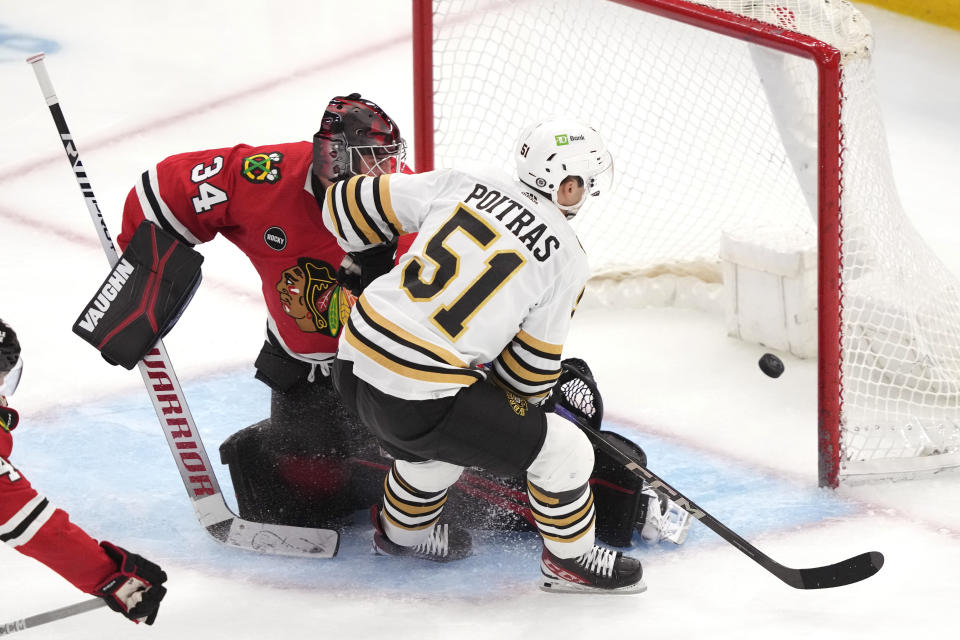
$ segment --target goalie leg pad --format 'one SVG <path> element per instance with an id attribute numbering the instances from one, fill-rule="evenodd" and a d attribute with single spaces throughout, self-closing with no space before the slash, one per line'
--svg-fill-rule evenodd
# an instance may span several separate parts
<path id="1" fill-rule="evenodd" d="M 646 513 L 643 509 L 647 503 L 642 493 L 643 482 L 602 449 L 595 446 L 594 451 L 596 460 L 591 479 L 591 486 L 594 492 L 597 517 L 597 537 L 606 544 L 618 547 L 627 547 L 631 545 L 634 532 L 639 528 L 638 523 L 642 523 Z M 617 433 L 601 431 L 602 437 L 622 448 L 632 452 L 645 465 L 647 456 L 640 446 Z"/>
<path id="2" fill-rule="evenodd" d="M 361 465 L 358 457 L 382 468 L 384 461 L 370 434 L 363 430 L 345 410 L 328 378 L 321 377 L 312 383 L 303 380 L 285 393 L 273 392 L 271 404 L 271 417 L 233 434 L 220 447 L 221 461 L 229 466 L 241 517 L 252 520 L 285 525 L 328 528 L 338 526 L 356 510 L 366 508 L 382 494 L 382 470 Z"/>
<path id="3" fill-rule="evenodd" d="M 179 318 L 200 283 L 203 257 L 190 247 L 182 243 L 158 226 L 145 220 L 138 227 L 127 248 L 73 326 L 73 332 L 99 350 L 107 361 L 131 370 L 159 340 L 169 331 Z"/>
<path id="4" fill-rule="evenodd" d="M 345 459 L 317 456 L 283 454 L 274 447 L 277 437 L 271 421 L 267 419 L 243 429 L 229 437 L 220 447 L 221 462 L 227 465 L 236 494 L 239 514 L 243 518 L 252 521 L 293 526 L 329 528 L 339 526 L 355 505 L 348 504 L 349 494 L 350 469 Z"/>

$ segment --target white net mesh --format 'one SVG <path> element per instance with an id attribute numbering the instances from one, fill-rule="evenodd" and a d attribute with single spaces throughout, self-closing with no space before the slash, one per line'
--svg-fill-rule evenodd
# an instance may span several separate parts
<path id="1" fill-rule="evenodd" d="M 842 431 L 846 472 L 883 475 L 893 472 L 927 471 L 955 465 L 960 443 L 960 284 L 933 254 L 906 219 L 896 194 L 868 58 L 849 62 L 844 66 L 843 235 L 843 396 Z"/>
<path id="2" fill-rule="evenodd" d="M 570 114 L 594 125 L 603 135 L 616 161 L 617 186 L 601 207 L 589 207 L 575 224 L 596 275 L 687 273 L 719 282 L 719 246 L 723 230 L 774 224 L 796 236 L 811 238 L 817 235 L 817 69 L 811 60 L 758 46 L 606 0 L 534 0 L 507 2 L 480 0 L 435 0 L 433 50 L 436 166 L 456 166 L 473 157 L 511 168 L 513 143 L 520 127 L 553 114 Z M 960 317 L 958 283 L 933 256 L 905 219 L 895 193 L 870 65 L 872 39 L 868 22 L 846 0 L 708 0 L 686 2 L 738 14 L 817 38 L 842 52 L 842 352 L 841 474 L 887 474 L 948 465 L 960 446 Z"/>

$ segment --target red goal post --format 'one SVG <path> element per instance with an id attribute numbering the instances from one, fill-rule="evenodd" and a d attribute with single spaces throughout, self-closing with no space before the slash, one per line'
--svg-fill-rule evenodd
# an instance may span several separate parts
<path id="1" fill-rule="evenodd" d="M 532 114 L 560 101 L 604 133 L 623 130 L 621 122 L 567 96 L 558 99 L 539 87 L 551 76 L 576 68 L 578 61 L 590 60 L 591 71 L 576 79 L 594 93 L 608 92 L 631 110 L 630 99 L 645 102 L 630 118 L 646 136 L 628 148 L 647 147 L 653 135 L 668 140 L 660 149 L 673 148 L 689 127 L 692 149 L 671 162 L 682 172 L 703 149 L 729 147 L 728 156 L 710 157 L 698 177 L 729 169 L 699 201 L 665 178 L 647 191 L 647 174 L 637 177 L 645 192 L 624 196 L 623 208 L 661 208 L 674 222 L 688 211 L 709 212 L 689 226 L 756 224 L 762 212 L 779 216 L 787 209 L 786 224 L 814 234 L 817 253 L 817 312 L 819 477 L 821 486 L 837 486 L 841 477 L 864 478 L 910 475 L 960 465 L 960 372 L 952 361 L 960 351 L 960 307 L 955 303 L 941 316 L 913 321 L 912 282 L 895 282 L 874 251 L 880 236 L 908 226 L 893 189 L 869 64 L 872 37 L 866 20 L 847 0 L 561 0 L 555 1 L 413 0 L 415 157 L 417 170 L 428 170 L 474 152 L 494 154 L 529 116 L 516 112 L 518 102 Z M 809 85 L 813 155 L 805 160 L 791 136 L 803 138 L 780 113 L 769 76 L 764 77 L 759 50 L 777 52 L 779 59 L 809 61 L 784 82 Z M 703 264 L 716 280 L 716 249 L 677 243 L 673 255 L 658 255 L 648 263 L 642 246 L 602 267 L 596 275 L 660 273 L 669 262 L 685 273 L 699 270 L 686 265 Z M 761 80 L 744 78 L 751 71 L 721 71 L 717 85 L 697 76 L 716 72 L 699 68 L 734 44 L 746 42 Z M 953 289 L 955 279 L 910 235 L 910 275 L 932 280 L 931 295 Z M 764 140 L 747 148 L 717 136 L 738 117 L 745 121 L 734 135 Z M 646 96 L 672 91 L 683 98 L 653 115 Z M 672 112 L 696 109 L 698 103 L 714 105 L 688 117 L 696 122 L 666 126 Z M 480 110 L 495 110 L 510 99 L 510 110 L 488 119 Z M 752 187 L 736 185 L 745 175 L 763 174 Z M 916 363 L 940 358 L 935 365 L 918 373 Z M 645 48 L 668 29 L 668 22 L 682 27 Z M 670 67 L 661 76 L 647 76 L 647 68 Z M 804 185 L 804 165 L 813 165 L 810 185 Z M 675 246 L 665 230 L 658 246 Z M 689 198 L 672 209 L 658 203 Z M 766 131 L 748 128 L 769 119 Z M 720 211 L 716 203 L 728 200 L 730 211 Z M 629 89 L 631 83 L 644 87 L 644 94 Z M 620 74 L 605 84 L 598 76 Z M 878 290 L 890 295 L 878 303 Z"/>

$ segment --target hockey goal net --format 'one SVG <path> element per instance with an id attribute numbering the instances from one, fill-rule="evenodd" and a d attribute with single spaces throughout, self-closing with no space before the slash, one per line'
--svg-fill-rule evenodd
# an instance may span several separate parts
<path id="1" fill-rule="evenodd" d="M 578 231 L 599 280 L 678 273 L 720 282 L 720 237 L 725 230 L 769 225 L 809 239 L 816 252 L 820 483 L 832 486 L 845 479 L 910 475 L 960 466 L 960 286 L 909 225 L 895 192 L 871 69 L 872 34 L 866 18 L 847 0 L 414 0 L 416 164 L 419 170 L 455 165 L 464 158 L 485 157 L 512 167 L 511 149 L 519 126 L 563 110 L 592 124 L 604 135 L 617 161 L 617 189 Z M 611 247 L 609 229 L 635 232 Z M 631 221 L 642 211 L 642 227 Z"/>

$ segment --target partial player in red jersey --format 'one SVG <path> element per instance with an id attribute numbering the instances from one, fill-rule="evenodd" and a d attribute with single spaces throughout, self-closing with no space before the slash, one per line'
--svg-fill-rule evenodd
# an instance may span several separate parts
<path id="1" fill-rule="evenodd" d="M 395 122 L 376 104 L 355 94 L 331 99 L 313 140 L 255 147 L 246 145 L 173 155 L 145 172 L 126 198 L 119 244 L 124 250 L 144 219 L 156 224 L 190 247 L 213 240 L 218 233 L 241 249 L 259 273 L 267 314 L 265 342 L 256 361 L 257 377 L 272 389 L 270 418 L 239 431 L 221 446 L 221 458 L 229 465 L 241 516 L 262 522 L 330 527 L 366 504 L 367 498 L 350 495 L 350 487 L 369 484 L 356 481 L 358 473 L 378 473 L 347 458 L 367 454 L 379 458 L 375 440 L 347 414 L 329 380 L 329 368 L 336 352 L 339 337 L 356 298 L 337 283 L 336 274 L 345 254 L 322 224 L 320 203 L 326 188 L 337 181 L 339 197 L 352 200 L 350 177 L 404 171 L 405 143 Z M 384 272 L 393 265 L 396 242 L 383 253 Z"/>
<path id="2" fill-rule="evenodd" d="M 17 411 L 8 405 L 7 397 L 13 394 L 19 382 L 23 364 L 18 339 L 12 328 L 0 320 L 0 540 L 18 551 L 43 563 L 81 590 L 103 598 L 110 608 L 139 623 L 153 624 L 166 591 L 162 584 L 168 577 L 155 563 L 104 540 L 99 543 L 70 521 L 67 513 L 56 507 L 33 487 L 21 471 L 10 462 L 12 432 L 20 420 Z"/>

